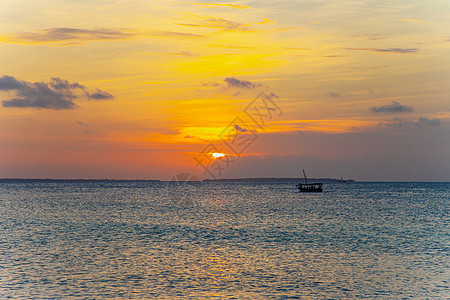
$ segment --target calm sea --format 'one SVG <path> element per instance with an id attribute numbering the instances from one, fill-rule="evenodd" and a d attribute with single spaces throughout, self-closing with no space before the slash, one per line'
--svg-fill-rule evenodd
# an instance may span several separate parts
<path id="1" fill-rule="evenodd" d="M 128 181 L 2 181 L 0 187 L 0 298 L 29 299 L 97 299 L 101 298 L 154 299 L 445 299 L 450 297 L 449 219 L 450 183 L 368 183 L 326 184 L 324 194 L 299 194 L 292 183 L 229 183 L 217 182 L 178 184 L 163 182 Z"/>

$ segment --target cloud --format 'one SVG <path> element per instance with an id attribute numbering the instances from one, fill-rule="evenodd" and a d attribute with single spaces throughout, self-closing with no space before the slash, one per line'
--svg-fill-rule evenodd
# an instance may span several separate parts
<path id="1" fill-rule="evenodd" d="M 4 90 L 5 91 L 19 89 L 25 86 L 25 84 L 24 83 L 17 80 L 14 77 L 5 75 L 6 76 L 1 77 L 0 80 L 0 90 Z"/>
<path id="2" fill-rule="evenodd" d="M 242 23 L 218 17 L 207 17 L 191 14 L 188 20 L 184 20 L 174 24 L 182 26 L 194 27 L 203 28 L 210 28 L 217 29 L 223 31 L 227 31 L 242 32 L 251 33 L 263 30 L 268 33 L 282 32 L 300 28 L 298 27 L 291 27 L 281 28 L 267 29 L 267 26 L 270 26 L 278 22 L 273 20 L 265 18 L 261 21 L 257 22 Z"/>
<path id="3" fill-rule="evenodd" d="M 439 119 L 430 119 L 423 117 L 416 121 L 404 120 L 405 119 L 395 118 L 387 122 L 383 122 L 379 124 L 380 126 L 389 127 L 401 128 L 402 127 L 409 127 L 413 126 L 418 127 L 424 127 L 428 126 L 437 127 L 441 126 L 441 123 Z"/>
<path id="4" fill-rule="evenodd" d="M 328 95 L 327 96 L 331 98 L 340 98 L 341 96 L 341 94 L 339 93 L 334 92 L 330 92 L 326 94 Z"/>
<path id="5" fill-rule="evenodd" d="M 195 3 L 195 4 L 207 6 L 218 7 L 232 8 L 237 9 L 248 9 L 249 7 L 245 5 L 227 4 L 223 4 L 205 3 Z"/>
<path id="6" fill-rule="evenodd" d="M 202 38 L 205 36 L 198 34 L 188 33 L 182 32 L 168 31 L 152 30 L 151 31 L 147 31 L 143 34 L 145 35 L 152 36 L 169 37 L 184 38 Z"/>
<path id="7" fill-rule="evenodd" d="M 247 132 L 248 130 L 239 126 L 238 124 L 235 124 L 234 127 L 237 131 L 242 132 Z"/>
<path id="8" fill-rule="evenodd" d="M 189 57 L 198 57 L 199 55 L 200 54 L 190 52 L 188 51 L 183 51 L 179 53 L 174 54 L 177 55 L 179 55 Z"/>
<path id="9" fill-rule="evenodd" d="M 38 31 L 14 34 L 4 40 L 9 42 L 22 43 L 40 43 L 63 42 L 100 41 L 122 40 L 134 38 L 141 36 L 157 36 L 166 37 L 189 38 L 195 38 L 202 37 L 202 35 L 180 32 L 156 30 L 149 30 L 142 32 L 131 30 L 105 28 L 95 29 L 71 28 L 47 28 Z"/>
<path id="10" fill-rule="evenodd" d="M 131 38 L 135 36 L 135 34 L 122 31 L 121 30 L 104 28 L 98 29 L 91 29 L 69 28 L 49 28 L 38 31 L 18 34 L 16 34 L 14 41 L 33 42 L 52 42 L 74 40 L 109 40 L 126 39 Z"/>
<path id="11" fill-rule="evenodd" d="M 228 88 L 244 88 L 248 89 L 257 87 L 261 85 L 257 84 L 244 80 L 240 80 L 234 77 L 228 77 L 223 80 L 227 83 Z"/>
<path id="12" fill-rule="evenodd" d="M 345 50 L 351 50 L 364 51 L 368 51 L 378 53 L 387 53 L 406 54 L 412 54 L 417 53 L 419 49 L 415 48 L 345 48 Z"/>
<path id="13" fill-rule="evenodd" d="M 427 118 L 420 118 L 417 122 L 413 123 L 417 126 L 423 126 L 425 125 L 439 127 L 437 126 L 441 126 L 440 120 L 438 119 L 433 119 L 431 120 Z"/>
<path id="14" fill-rule="evenodd" d="M 371 40 L 377 40 L 386 38 L 386 35 L 374 34 L 359 34 L 357 35 L 353 35 L 353 37 L 364 39 Z"/>
<path id="15" fill-rule="evenodd" d="M 69 83 L 69 81 L 58 78 L 53 78 L 55 77 L 51 78 L 51 82 L 49 84 L 51 87 L 57 90 L 66 89 L 66 90 L 70 89 L 74 89 L 78 88 L 80 89 L 84 89 L 84 86 L 83 86 L 78 83 Z"/>
<path id="16" fill-rule="evenodd" d="M 250 25 L 220 18 L 216 18 L 209 17 L 205 18 L 202 18 L 202 20 L 197 22 L 198 23 L 177 23 L 177 25 L 187 26 L 194 27 L 198 27 L 215 28 L 222 29 L 228 31 L 246 31 L 250 29 Z"/>
<path id="17" fill-rule="evenodd" d="M 248 90 L 264 86 L 263 84 L 257 83 L 250 81 L 246 80 L 242 80 L 234 77 L 227 77 L 222 81 L 224 82 L 212 82 L 202 83 L 203 88 L 204 87 L 212 87 L 224 89 L 246 89 Z M 266 97 L 269 99 L 275 98 L 279 98 L 279 96 L 273 93 L 268 93 L 270 94 L 264 94 L 264 97 Z M 238 96 L 239 95 L 241 91 L 234 92 L 234 96 Z"/>
<path id="18" fill-rule="evenodd" d="M 102 91 L 97 88 L 96 88 L 94 93 L 92 93 L 86 92 L 86 96 L 87 95 L 89 99 L 100 100 L 107 100 L 115 98 L 109 93 L 104 91 Z"/>
<path id="19" fill-rule="evenodd" d="M 268 94 L 264 94 L 264 96 L 271 100 L 273 98 L 279 98 L 279 96 L 275 94 L 272 92 Z"/>
<path id="20" fill-rule="evenodd" d="M 76 122 L 83 130 L 86 134 L 94 134 L 94 132 L 88 129 L 85 123 L 81 121 L 77 120 L 76 121 Z"/>
<path id="21" fill-rule="evenodd" d="M 4 100 L 2 104 L 4 108 L 5 107 L 26 108 L 30 107 L 35 108 L 42 108 L 58 110 L 67 109 L 71 109 L 79 107 L 71 101 L 57 96 L 52 97 L 52 96 L 47 94 L 43 97 L 40 95 L 29 98 L 13 98 L 9 100 Z"/>
<path id="22" fill-rule="evenodd" d="M 199 54 L 190 52 L 188 51 L 180 51 L 182 52 L 174 53 L 165 53 L 168 55 L 180 56 L 191 57 L 196 57 L 200 56 Z"/>
<path id="23" fill-rule="evenodd" d="M 206 83 L 202 83 L 202 86 L 208 87 L 210 86 L 214 87 L 218 87 L 223 86 L 219 83 L 215 82 L 210 82 Z"/>
<path id="24" fill-rule="evenodd" d="M 372 107 L 370 110 L 374 113 L 387 113 L 394 114 L 406 112 L 410 112 L 414 111 L 412 106 L 407 106 L 401 105 L 399 102 L 393 101 L 392 102 L 390 105 L 386 105 L 378 107 Z"/>
<path id="25" fill-rule="evenodd" d="M 18 80 L 11 76 L 5 76 L 0 77 L 0 90 L 7 91 L 11 91 L 15 93 L 15 97 L 2 102 L 3 107 L 30 108 L 39 108 L 59 110 L 68 109 L 73 109 L 79 107 L 72 101 L 83 96 L 90 99 L 97 100 L 105 100 L 114 98 L 112 95 L 97 88 L 92 93 L 82 85 L 76 82 L 71 83 L 66 80 L 58 78 L 51 78 L 51 81 L 47 83 L 43 82 L 30 82 Z"/>

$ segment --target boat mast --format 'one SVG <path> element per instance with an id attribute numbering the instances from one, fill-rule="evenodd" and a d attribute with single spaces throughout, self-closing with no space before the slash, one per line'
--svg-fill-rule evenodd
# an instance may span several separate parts
<path id="1" fill-rule="evenodd" d="M 306 173 L 305 172 L 303 168 L 304 179 L 305 177 L 305 183 L 308 184 L 307 181 Z"/>

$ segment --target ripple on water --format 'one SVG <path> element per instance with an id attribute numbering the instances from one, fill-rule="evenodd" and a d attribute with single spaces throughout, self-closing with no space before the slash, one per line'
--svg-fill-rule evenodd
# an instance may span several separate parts
<path id="1" fill-rule="evenodd" d="M 162 299 L 211 298 L 248 299 L 262 298 L 285 299 L 316 298 L 427 298 L 442 299 L 449 293 L 448 224 L 449 184 L 365 183 L 327 185 L 327 193 L 313 195 L 296 193 L 289 183 L 202 183 L 168 188 L 167 183 L 96 181 L 63 181 L 59 182 L 0 182 L 0 225 L 0 298 L 158 298 Z"/>

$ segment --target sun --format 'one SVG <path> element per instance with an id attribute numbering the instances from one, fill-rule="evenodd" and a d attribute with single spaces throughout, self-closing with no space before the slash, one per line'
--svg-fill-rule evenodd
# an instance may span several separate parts
<path id="1" fill-rule="evenodd" d="M 211 153 L 211 154 L 214 158 L 215 159 L 220 158 L 225 156 L 227 154 L 221 153 Z"/>

